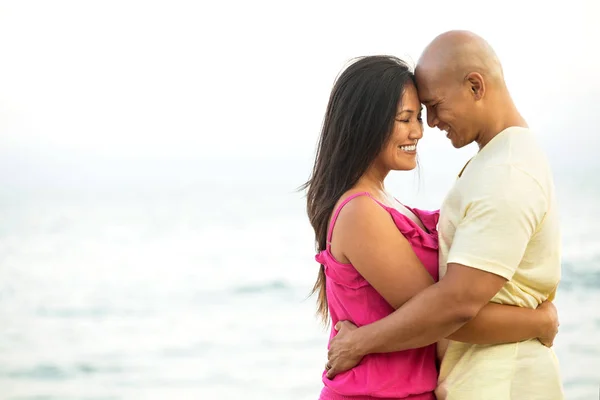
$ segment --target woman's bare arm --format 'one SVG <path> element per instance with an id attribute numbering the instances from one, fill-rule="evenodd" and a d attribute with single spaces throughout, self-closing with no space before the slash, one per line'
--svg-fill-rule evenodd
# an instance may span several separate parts
<path id="1" fill-rule="evenodd" d="M 532 309 L 520 307 L 490 303 L 479 312 L 476 317 L 447 338 L 457 341 L 475 344 L 497 344 L 517 342 L 537 338 L 545 345 L 551 345 L 558 330 L 558 318 L 556 309 L 551 302 L 545 302 L 536 309 Z"/>

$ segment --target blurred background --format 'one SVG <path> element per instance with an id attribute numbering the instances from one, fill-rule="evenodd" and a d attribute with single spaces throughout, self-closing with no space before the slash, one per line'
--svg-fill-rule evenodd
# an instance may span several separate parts
<path id="1" fill-rule="evenodd" d="M 112 399 L 317 399 L 329 332 L 314 318 L 315 299 L 308 296 L 318 270 L 312 231 L 305 213 L 304 194 L 296 190 L 309 177 L 323 114 L 334 79 L 351 57 L 391 53 L 415 63 L 427 42 L 448 29 L 470 29 L 486 38 L 499 54 L 513 98 L 547 150 L 554 169 L 563 222 L 563 278 L 557 299 L 562 327 L 555 344 L 568 400 L 598 399 L 600 380 L 600 179 L 600 113 L 599 3 L 594 0 L 531 2 L 521 1 L 329 2 L 59 1 L 0 1 L 0 400 Z M 441 132 L 427 128 L 420 146 L 420 170 L 391 174 L 386 185 L 403 202 L 421 208 L 437 209 L 461 167 L 476 151 L 475 146 L 455 151 Z"/>

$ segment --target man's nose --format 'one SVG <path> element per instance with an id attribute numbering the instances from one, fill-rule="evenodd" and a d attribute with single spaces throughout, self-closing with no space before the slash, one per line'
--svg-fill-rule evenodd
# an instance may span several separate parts
<path id="1" fill-rule="evenodd" d="M 432 128 L 436 127 L 438 125 L 439 121 L 438 121 L 434 111 L 430 111 L 428 108 L 427 113 L 427 122 L 429 127 Z"/>

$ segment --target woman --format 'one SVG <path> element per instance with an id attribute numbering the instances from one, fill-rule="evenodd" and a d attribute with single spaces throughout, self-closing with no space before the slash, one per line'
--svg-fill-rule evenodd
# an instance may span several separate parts
<path id="1" fill-rule="evenodd" d="M 332 327 L 340 320 L 352 321 L 359 326 L 371 323 L 387 316 L 413 296 L 438 279 L 438 241 L 436 227 L 439 213 L 410 208 L 399 202 L 386 191 L 383 181 L 391 170 L 413 170 L 417 165 L 417 145 L 423 134 L 421 110 L 412 71 L 402 60 L 388 56 L 363 57 L 351 65 L 340 75 L 333 88 L 326 113 L 312 176 L 306 185 L 308 216 L 314 229 L 319 252 L 315 259 L 322 265 L 313 291 L 318 292 L 318 311 L 326 322 L 331 315 Z M 330 380 L 324 371 L 321 399 L 394 399 L 433 400 L 437 379 L 436 347 L 432 346 L 394 353 L 367 355 L 357 367 Z M 546 303 L 537 310 L 490 304 L 483 309 L 475 319 L 452 335 L 451 339 L 470 343 L 493 344 L 526 340 L 538 337 L 553 337 L 557 329 L 551 303 Z"/>

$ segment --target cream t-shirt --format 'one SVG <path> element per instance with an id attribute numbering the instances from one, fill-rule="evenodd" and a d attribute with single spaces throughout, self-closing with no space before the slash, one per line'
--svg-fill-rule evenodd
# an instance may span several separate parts
<path id="1" fill-rule="evenodd" d="M 491 302 L 534 308 L 547 299 L 553 299 L 561 276 L 561 239 L 558 213 L 551 170 L 545 155 L 532 132 L 527 128 L 511 127 L 498 134 L 469 162 L 443 202 L 438 228 L 440 241 L 440 278 L 445 275 L 448 263 L 457 263 L 499 275 L 509 280 L 493 298 Z M 450 341 L 442 361 L 437 394 L 440 400 L 558 400 L 564 398 L 557 359 L 552 349 L 545 347 L 536 339 L 523 342 L 499 345 L 476 345 Z"/>

